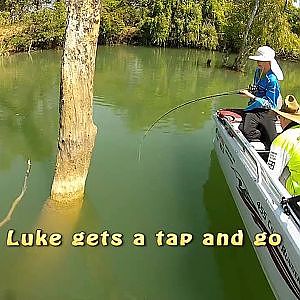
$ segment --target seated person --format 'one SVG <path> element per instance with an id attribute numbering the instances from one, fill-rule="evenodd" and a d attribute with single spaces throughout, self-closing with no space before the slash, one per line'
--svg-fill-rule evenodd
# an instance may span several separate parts
<path id="1" fill-rule="evenodd" d="M 269 114 L 269 110 L 278 107 L 278 103 L 281 99 L 280 92 L 280 88 L 278 80 L 283 80 L 283 75 L 281 70 L 275 59 L 275 53 L 273 49 L 267 46 L 259 47 L 255 56 L 249 56 L 250 59 L 257 61 L 257 66 L 254 77 L 254 88 L 251 92 L 247 90 L 241 90 L 240 93 L 250 98 L 249 104 L 244 111 L 243 120 L 240 125 L 239 128 L 243 133 L 246 138 L 250 141 L 256 140 L 260 140 L 262 135 L 262 127 L 266 135 L 265 140 L 268 149 L 273 139 L 277 136 L 275 124 L 276 119 L 273 114 Z"/>
<path id="2" fill-rule="evenodd" d="M 287 190 L 292 196 L 300 195 L 300 107 L 294 96 L 288 95 L 285 99 L 280 110 L 274 110 L 279 116 L 280 122 L 283 129 L 283 132 L 276 137 L 272 143 L 270 150 L 268 161 L 268 165 L 274 177 L 280 180 Z"/>

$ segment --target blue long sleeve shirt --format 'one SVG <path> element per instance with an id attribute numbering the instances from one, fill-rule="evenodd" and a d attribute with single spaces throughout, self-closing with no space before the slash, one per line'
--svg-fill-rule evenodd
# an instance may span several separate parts
<path id="1" fill-rule="evenodd" d="M 256 99 L 251 99 L 248 104 L 244 111 L 250 111 L 254 109 L 260 108 L 267 109 L 272 109 L 277 107 L 277 102 L 280 95 L 280 88 L 278 80 L 275 74 L 270 70 L 263 76 L 260 75 L 261 71 L 258 67 L 255 72 L 254 79 L 254 84 L 258 87 L 258 91 L 254 94 Z"/>

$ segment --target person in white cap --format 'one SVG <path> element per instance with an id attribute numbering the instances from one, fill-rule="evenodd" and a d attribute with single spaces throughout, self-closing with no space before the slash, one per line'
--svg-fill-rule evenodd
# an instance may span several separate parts
<path id="1" fill-rule="evenodd" d="M 257 68 L 255 72 L 253 85 L 251 91 L 245 90 L 239 91 L 242 95 L 251 98 L 244 112 L 243 120 L 239 127 L 245 136 L 249 141 L 256 140 L 261 140 L 262 134 L 262 130 L 265 134 L 266 144 L 268 148 L 277 135 L 275 125 L 275 119 L 273 115 L 269 114 L 269 110 L 278 107 L 278 103 L 281 98 L 279 80 L 283 80 L 283 74 L 275 58 L 275 51 L 271 48 L 267 46 L 258 47 L 257 54 L 248 58 L 257 61 Z"/>
<path id="2" fill-rule="evenodd" d="M 271 174 L 276 178 L 280 180 L 287 190 L 292 196 L 300 195 L 300 107 L 294 96 L 288 95 L 285 99 L 280 110 L 274 110 L 279 116 L 280 122 L 283 129 L 283 132 L 276 137 L 272 143 L 270 150 L 268 161 L 268 165 L 271 170 Z"/>

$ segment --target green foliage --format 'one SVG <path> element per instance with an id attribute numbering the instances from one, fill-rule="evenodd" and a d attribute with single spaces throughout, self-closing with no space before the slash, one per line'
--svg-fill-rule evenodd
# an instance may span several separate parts
<path id="1" fill-rule="evenodd" d="M 10 13 L 5 11 L 0 11 L 0 25 L 1 27 L 8 26 L 11 24 L 10 17 Z"/>
<path id="2" fill-rule="evenodd" d="M 239 1 L 234 1 L 232 13 L 231 12 L 228 25 L 225 30 L 225 35 L 224 40 L 228 47 L 231 47 L 231 50 L 237 52 L 241 50 L 240 57 L 247 56 L 248 52 L 261 45 L 270 45 L 276 52 L 276 53 L 285 57 L 300 57 L 300 40 L 297 34 L 297 16 L 298 10 L 293 8 L 286 10 L 285 5 L 285 1 L 279 0 L 260 0 L 258 9 L 249 32 L 248 38 L 244 46 L 243 43 L 244 34 L 248 26 L 248 22 L 249 18 L 252 13 L 255 4 L 255 0 L 249 2 L 245 0 L 237 0 Z"/>
<path id="3" fill-rule="evenodd" d="M 125 27 L 123 16 L 122 18 L 123 9 L 121 1 L 113 0 L 114 1 L 104 2 L 103 4 L 103 8 L 101 16 L 100 29 L 100 39 L 101 43 L 106 44 L 112 44 L 117 43 L 121 41 L 121 34 Z"/>
<path id="4" fill-rule="evenodd" d="M 152 7 L 149 14 L 145 19 L 144 23 L 141 28 L 144 39 L 146 41 L 150 44 L 160 46 L 165 46 L 169 35 L 171 22 L 171 1 L 165 0 L 161 0 L 155 1 L 151 1 Z"/>
<path id="5" fill-rule="evenodd" d="M 100 44 L 108 44 L 125 43 L 145 45 L 180 47 L 190 47 L 231 52 L 239 52 L 243 44 L 243 38 L 256 0 L 107 0 L 103 0 L 101 18 L 99 40 Z M 63 0 L 56 0 L 53 7 L 49 6 L 50 0 L 2 0 L 0 4 L 0 51 L 23 51 L 32 48 L 50 48 L 59 46 L 63 43 L 66 20 L 66 8 Z M 285 0 L 260 0 L 259 8 L 249 32 L 246 47 L 247 51 L 267 43 L 283 56 L 300 57 L 300 10 L 291 6 L 285 7 Z"/>
<path id="6" fill-rule="evenodd" d="M 0 46 L 3 53 L 5 48 L 9 51 L 26 51 L 32 48 L 37 48 L 44 49 L 51 48 L 62 45 L 64 38 L 66 15 L 66 10 L 64 2 L 55 2 L 53 8 L 45 7 L 37 10 L 27 11 L 18 16 L 18 19 L 15 19 L 11 16 L 16 16 L 15 12 L 5 12 L 7 11 L 0 12 Z M 17 5 L 12 1 L 6 1 L 11 3 L 8 7 L 19 7 L 20 3 Z M 35 1 L 34 5 L 40 5 L 40 2 Z M 9 22 L 4 20 L 10 20 Z"/>
<path id="7" fill-rule="evenodd" d="M 174 38 L 173 44 L 181 46 L 198 46 L 200 41 L 201 32 L 202 24 L 202 8 L 201 4 L 197 1 L 176 1 L 176 5 L 173 5 L 173 17 L 170 36 Z"/>
<path id="8" fill-rule="evenodd" d="M 99 42 L 102 44 L 131 43 L 135 42 L 137 38 L 137 34 L 139 30 L 140 24 L 144 18 L 147 9 L 145 4 L 145 0 L 141 0 L 137 1 L 133 0 L 104 0 L 102 3 L 103 6 L 102 9 L 99 36 Z"/>
<path id="9" fill-rule="evenodd" d="M 164 46 L 191 46 L 195 47 L 199 45 L 202 25 L 202 7 L 200 1 L 183 0 L 185 1 L 171 0 L 155 0 L 150 2 L 149 8 L 149 13 L 142 24 L 141 31 L 144 40 L 153 45 Z"/>
<path id="10" fill-rule="evenodd" d="M 58 46 L 62 45 L 64 38 L 66 17 L 66 13 L 65 6 L 63 2 L 55 2 L 53 9 L 45 8 L 38 10 L 33 13 L 29 13 L 24 16 L 24 21 L 27 26 L 26 35 L 30 36 L 31 41 L 34 47 L 41 48 L 50 48 L 54 46 Z"/>
<path id="11" fill-rule="evenodd" d="M 216 50 L 218 45 L 218 35 L 214 25 L 207 23 L 208 24 L 203 24 L 201 32 L 199 47 L 201 48 L 213 50 Z"/>
<path id="12" fill-rule="evenodd" d="M 259 17 L 255 19 L 255 20 L 252 32 L 252 40 L 256 39 L 257 44 L 268 44 L 278 53 L 283 56 L 300 57 L 300 49 L 299 45 L 300 41 L 299 36 L 292 31 L 292 25 L 290 22 L 290 13 L 284 10 L 285 6 L 283 1 L 277 0 L 264 0 L 259 8 L 258 15 Z"/>
<path id="13" fill-rule="evenodd" d="M 104 12 L 102 16 L 101 25 L 100 24 L 101 32 L 100 38 L 103 44 L 113 44 L 121 42 L 121 38 L 122 36 L 121 34 L 125 27 L 125 25 L 122 19 L 118 15 L 114 13 L 112 14 L 105 12 Z"/>
<path id="14" fill-rule="evenodd" d="M 288 20 L 290 24 L 291 28 L 291 31 L 299 36 L 300 34 L 300 8 L 296 8 L 292 6 L 291 5 L 288 9 Z"/>
<path id="15" fill-rule="evenodd" d="M 238 0 L 233 2 L 227 23 L 224 27 L 224 43 L 225 43 L 224 47 L 230 51 L 234 52 L 238 52 L 242 45 L 243 39 L 243 35 L 246 30 L 247 23 L 253 7 L 255 1 Z"/>

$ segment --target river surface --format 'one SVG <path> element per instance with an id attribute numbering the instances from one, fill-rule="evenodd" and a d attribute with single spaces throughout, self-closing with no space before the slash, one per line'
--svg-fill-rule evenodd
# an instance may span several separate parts
<path id="1" fill-rule="evenodd" d="M 165 49 L 117 46 L 99 48 L 95 78 L 94 117 L 98 133 L 86 187 L 85 201 L 70 208 L 58 208 L 46 202 L 49 195 L 54 169 L 57 142 L 60 69 L 60 50 L 16 55 L 0 59 L 0 189 L 1 193 L 0 220 L 6 215 L 12 202 L 20 192 L 28 157 L 33 161 L 26 194 L 15 211 L 10 222 L 0 229 L 0 300 L 71 299 L 169 300 L 274 299 L 273 295 L 247 236 L 243 247 L 206 247 L 202 245 L 202 234 L 222 232 L 232 234 L 241 229 L 246 232 L 227 186 L 213 149 L 214 125 L 212 119 L 213 112 L 220 107 L 245 107 L 247 99 L 237 96 L 219 97 L 178 110 L 161 121 L 149 134 L 143 143 L 141 161 L 137 161 L 138 145 L 145 131 L 156 118 L 172 107 L 189 100 L 212 94 L 244 88 L 251 82 L 255 63 L 250 63 L 246 75 L 219 68 L 223 59 L 220 54 L 183 49 Z M 34 232 L 38 227 L 49 233 L 60 232 L 64 237 L 62 247 L 6 247 L 6 234 L 9 229 L 15 229 L 15 239 L 19 238 L 21 232 Z M 73 232 L 99 233 L 106 231 L 123 234 L 123 245 L 119 247 L 98 245 L 94 247 L 71 247 L 70 240 Z M 156 246 L 155 233 L 160 231 L 178 233 L 185 232 L 193 234 L 194 240 L 185 247 Z M 280 62 L 286 75 L 282 85 L 283 96 L 290 92 L 300 96 L 298 80 L 300 73 L 299 64 Z M 138 231 L 146 236 L 146 246 L 133 246 L 131 237 Z M 206 68 L 207 58 L 212 59 L 212 68 Z"/>

